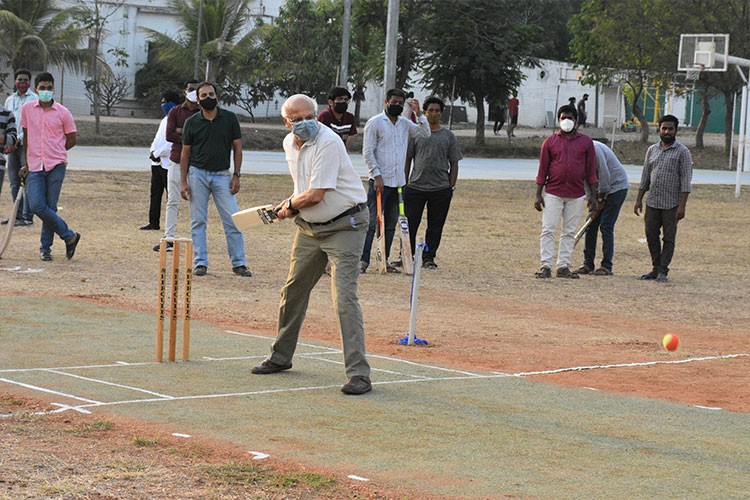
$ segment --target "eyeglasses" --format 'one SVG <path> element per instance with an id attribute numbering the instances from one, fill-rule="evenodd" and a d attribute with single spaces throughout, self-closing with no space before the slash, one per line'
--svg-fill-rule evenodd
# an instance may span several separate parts
<path id="1" fill-rule="evenodd" d="M 287 118 L 288 121 L 293 124 L 297 124 L 302 122 L 306 120 L 313 120 L 317 117 L 313 114 L 309 115 L 307 115 L 307 116 L 294 119 Z"/>

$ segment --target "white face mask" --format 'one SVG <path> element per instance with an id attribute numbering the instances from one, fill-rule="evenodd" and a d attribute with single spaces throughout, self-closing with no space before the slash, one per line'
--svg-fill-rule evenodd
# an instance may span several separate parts
<path id="1" fill-rule="evenodd" d="M 197 92 L 194 90 L 189 92 L 186 95 L 187 100 L 193 103 L 196 103 L 197 101 Z"/>
<path id="2" fill-rule="evenodd" d="M 563 132 L 568 133 L 572 131 L 575 126 L 575 122 L 571 119 L 568 118 L 564 119 L 560 122 L 560 127 Z"/>

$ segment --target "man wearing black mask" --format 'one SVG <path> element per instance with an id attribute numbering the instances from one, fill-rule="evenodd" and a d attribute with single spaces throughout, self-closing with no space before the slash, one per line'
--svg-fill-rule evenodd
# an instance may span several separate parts
<path id="1" fill-rule="evenodd" d="M 242 148 L 240 127 L 236 114 L 218 107 L 217 89 L 212 83 L 204 82 L 197 86 L 197 96 L 201 111 L 188 118 L 184 125 L 182 139 L 182 149 L 180 161 L 182 198 L 190 201 L 191 230 L 194 252 L 194 276 L 202 276 L 207 273 L 208 255 L 206 234 L 208 203 L 211 194 L 223 225 L 233 273 L 248 278 L 253 275 L 246 267 L 243 235 L 233 221 L 231 215 L 239 210 L 235 195 L 240 189 L 240 173 L 242 162 Z M 229 172 L 231 154 L 235 163 L 233 173 Z"/>
<path id="2" fill-rule="evenodd" d="M 385 111 L 371 118 L 364 127 L 363 156 L 369 171 L 368 207 L 370 214 L 369 227 L 360 261 L 360 272 L 364 273 L 369 265 L 372 244 L 377 223 L 377 194 L 382 193 L 382 210 L 385 228 L 386 262 L 389 254 L 399 213 L 398 188 L 406 185 L 405 164 L 409 138 L 430 137 L 431 133 L 429 124 L 415 98 L 409 104 L 418 117 L 417 124 L 402 116 L 406 97 L 405 93 L 399 89 L 391 89 L 386 92 Z M 395 268 L 389 265 L 388 272 L 399 272 Z"/>
<path id="3" fill-rule="evenodd" d="M 328 98 L 329 107 L 321 112 L 318 116 L 318 121 L 333 130 L 342 140 L 348 148 L 351 137 L 357 134 L 357 130 L 355 116 L 347 110 L 351 97 L 350 91 L 343 87 L 333 87 L 329 93 Z"/>

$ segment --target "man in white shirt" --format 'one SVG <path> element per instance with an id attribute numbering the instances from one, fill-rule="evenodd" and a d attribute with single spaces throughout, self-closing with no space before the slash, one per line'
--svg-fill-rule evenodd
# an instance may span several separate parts
<path id="1" fill-rule="evenodd" d="M 275 208 L 279 219 L 294 217 L 297 228 L 291 253 L 289 274 L 281 296 L 277 338 L 273 345 L 271 354 L 266 360 L 252 368 L 251 373 L 261 375 L 292 369 L 292 361 L 312 290 L 323 274 L 329 260 L 332 265 L 332 289 L 334 309 L 337 313 L 344 351 L 345 372 L 349 380 L 340 391 L 353 396 L 371 391 L 370 368 L 365 355 L 365 340 L 362 313 L 357 296 L 358 260 L 369 218 L 366 203 L 366 194 L 360 179 L 353 167 L 343 142 L 337 134 L 316 120 L 317 103 L 308 96 L 298 94 L 290 97 L 281 108 L 285 124 L 292 132 L 285 137 L 283 145 L 294 184 L 294 194 Z"/>
<path id="2" fill-rule="evenodd" d="M 31 71 L 24 69 L 17 69 L 14 75 L 15 79 L 14 83 L 16 91 L 5 100 L 5 108 L 12 112 L 17 125 L 17 141 L 15 145 L 11 145 L 6 148 L 8 177 L 11 187 L 12 198 L 15 200 L 21 185 L 20 169 L 27 164 L 24 156 L 23 143 L 24 137 L 23 130 L 20 125 L 22 117 L 21 109 L 24 104 L 38 99 L 38 95 L 31 89 Z M 15 220 L 15 225 L 24 226 L 33 224 L 33 215 L 29 207 L 28 197 L 24 197 L 23 203 L 19 208 Z"/>
<path id="3" fill-rule="evenodd" d="M 370 214 L 369 226 L 360 260 L 360 272 L 364 273 L 369 265 L 371 250 L 377 223 L 377 194 L 382 192 L 382 209 L 385 227 L 386 261 L 387 263 L 399 213 L 397 189 L 407 184 L 404 169 L 409 139 L 419 137 L 428 138 L 431 134 L 429 123 L 423 115 L 417 100 L 413 99 L 410 103 L 412 109 L 417 116 L 417 124 L 402 116 L 406 95 L 401 89 L 389 89 L 386 95 L 384 112 L 373 117 L 365 124 L 363 144 L 363 157 L 369 171 L 369 188 L 367 196 L 367 202 Z M 388 272 L 398 272 L 395 268 L 389 265 Z"/>

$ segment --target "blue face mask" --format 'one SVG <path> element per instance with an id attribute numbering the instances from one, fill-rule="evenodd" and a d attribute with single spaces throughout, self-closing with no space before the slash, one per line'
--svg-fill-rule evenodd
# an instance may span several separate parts
<path id="1" fill-rule="evenodd" d="M 295 136 L 300 140 L 304 142 L 308 141 L 315 135 L 318 130 L 318 122 L 316 118 L 311 118 L 292 123 L 292 131 Z"/>
<path id="2" fill-rule="evenodd" d="M 166 102 L 161 104 L 161 107 L 166 116 L 169 112 L 174 106 L 175 108 L 176 104 L 172 102 Z"/>
<path id="3" fill-rule="evenodd" d="M 43 102 L 50 102 L 53 98 L 53 91 L 49 90 L 40 90 L 38 93 L 39 100 Z"/>

